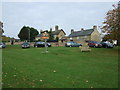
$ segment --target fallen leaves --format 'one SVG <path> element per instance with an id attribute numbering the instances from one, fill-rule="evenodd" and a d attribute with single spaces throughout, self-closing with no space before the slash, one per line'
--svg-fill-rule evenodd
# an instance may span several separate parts
<path id="1" fill-rule="evenodd" d="M 56 71 L 57 70 L 52 71 L 55 73 Z"/>
<path id="2" fill-rule="evenodd" d="M 15 77 L 16 77 L 16 75 L 12 75 Z"/>
<path id="3" fill-rule="evenodd" d="M 31 86 L 34 88 L 36 86 Z"/>
<path id="4" fill-rule="evenodd" d="M 34 82 L 36 80 L 31 80 Z"/>
<path id="5" fill-rule="evenodd" d="M 88 80 L 85 81 L 88 82 Z"/>
<path id="6" fill-rule="evenodd" d="M 89 88 L 94 88 L 92 86 Z"/>
<path id="7" fill-rule="evenodd" d="M 43 80 L 40 80 L 41 83 Z"/>
<path id="8" fill-rule="evenodd" d="M 6 75 L 3 76 L 6 77 Z"/>

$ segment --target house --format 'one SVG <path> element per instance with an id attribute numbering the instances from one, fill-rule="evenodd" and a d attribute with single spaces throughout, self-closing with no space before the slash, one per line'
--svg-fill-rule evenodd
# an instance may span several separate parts
<path id="1" fill-rule="evenodd" d="M 42 31 L 41 29 L 40 34 L 38 34 L 35 38 L 36 41 L 40 40 L 44 40 L 41 38 L 45 35 L 42 34 L 46 32 L 48 34 L 49 34 L 48 31 L 49 30 Z"/>
<path id="2" fill-rule="evenodd" d="M 62 40 L 65 36 L 66 34 L 63 29 L 59 29 L 59 26 L 56 25 L 55 27 L 55 31 L 52 31 L 52 34 L 55 40 L 58 36 L 59 40 Z"/>
<path id="3" fill-rule="evenodd" d="M 93 26 L 93 28 L 92 29 L 88 29 L 84 30 L 83 28 L 79 31 L 75 31 L 72 29 L 71 28 L 71 33 L 68 37 L 69 42 L 71 40 L 72 40 L 79 43 L 81 42 L 85 42 L 87 40 L 97 41 L 100 42 L 101 40 L 101 35 L 97 29 L 97 26 Z"/>
<path id="4" fill-rule="evenodd" d="M 57 25 L 56 24 L 55 29 L 53 32 L 51 27 L 49 32 L 47 29 L 46 31 L 47 33 L 51 32 L 51 36 L 52 35 L 54 40 L 56 40 L 58 38 L 60 40 L 62 40 L 65 36 L 66 34 L 63 29 L 59 29 L 59 26 Z M 39 40 L 40 39 L 41 40 L 43 38 L 41 38 L 43 35 L 44 32 L 46 32 L 41 30 L 39 35 L 36 36 L 35 40 Z"/>

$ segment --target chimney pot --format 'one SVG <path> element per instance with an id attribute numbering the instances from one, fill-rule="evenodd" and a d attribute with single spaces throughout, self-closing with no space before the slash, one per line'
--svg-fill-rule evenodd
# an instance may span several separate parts
<path id="1" fill-rule="evenodd" d="M 75 32 L 74 31 L 74 29 L 71 29 L 71 33 Z"/>
<path id="2" fill-rule="evenodd" d="M 55 31 L 56 31 L 60 28 L 59 27 L 57 24 L 55 27 Z"/>
<path id="3" fill-rule="evenodd" d="M 93 29 L 97 29 L 97 26 L 95 25 L 94 24 Z"/>
<path id="4" fill-rule="evenodd" d="M 85 28 L 81 28 L 81 31 L 85 30 L 83 29 Z"/>

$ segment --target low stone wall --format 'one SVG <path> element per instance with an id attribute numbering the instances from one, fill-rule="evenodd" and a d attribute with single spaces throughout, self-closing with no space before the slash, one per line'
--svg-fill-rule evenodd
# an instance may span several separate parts
<path id="1" fill-rule="evenodd" d="M 14 42 L 14 45 L 20 45 L 24 42 Z M 7 42 L 4 44 L 8 45 L 11 45 L 11 42 Z"/>
<path id="2" fill-rule="evenodd" d="M 59 43 L 54 42 L 56 43 L 50 42 L 52 43 L 48 42 L 53 46 L 65 46 L 65 43 L 57 42 Z M 24 42 L 14 42 L 14 45 L 20 45 Z M 11 45 L 11 42 L 7 42 L 4 44 L 8 45 Z M 33 46 L 34 46 L 34 43 L 36 42 L 31 42 L 30 45 Z"/>

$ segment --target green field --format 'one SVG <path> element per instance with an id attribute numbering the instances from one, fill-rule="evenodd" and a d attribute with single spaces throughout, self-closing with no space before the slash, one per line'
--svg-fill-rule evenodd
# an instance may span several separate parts
<path id="1" fill-rule="evenodd" d="M 17 45 L 13 45 L 15 46 L 8 46 L 4 49 L 3 50 L 2 56 L 3 72 L 3 88 L 117 88 L 118 86 L 118 47 L 112 48 L 114 49 L 102 48 L 90 48 L 93 50 L 90 52 L 81 52 L 79 48 L 77 47 L 70 47 L 72 48 L 64 47 L 51 47 L 47 50 L 50 52 L 46 54 L 41 52 L 45 51 L 44 50 L 44 48 L 37 48 L 21 49 L 21 47 Z"/>

